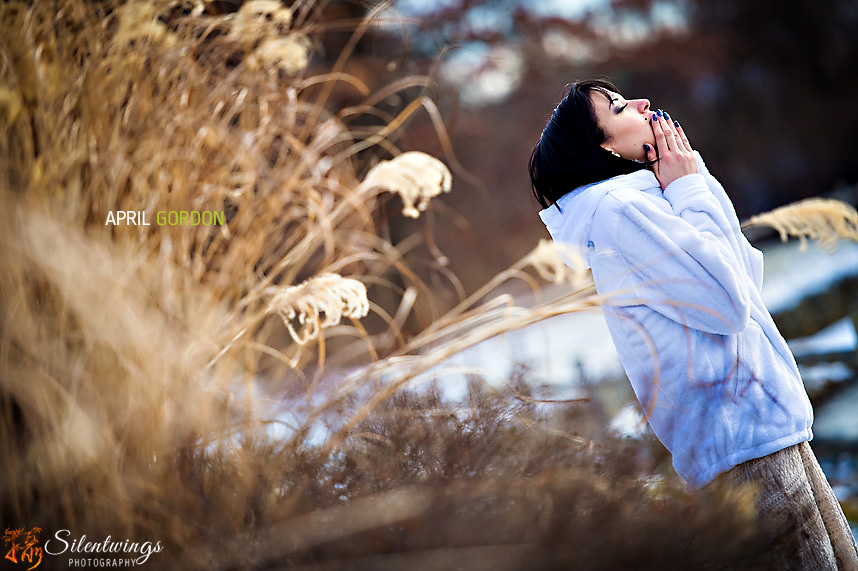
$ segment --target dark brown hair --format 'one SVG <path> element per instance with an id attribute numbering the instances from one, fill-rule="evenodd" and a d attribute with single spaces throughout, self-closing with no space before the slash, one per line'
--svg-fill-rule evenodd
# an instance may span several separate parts
<path id="1" fill-rule="evenodd" d="M 619 92 L 610 81 L 598 79 L 578 80 L 567 87 L 567 93 L 554 110 L 533 151 L 529 163 L 529 171 L 533 195 L 542 207 L 546 208 L 558 200 L 564 195 L 578 187 L 642 169 L 648 165 L 615 156 L 600 146 L 606 139 L 606 135 L 599 125 L 590 97 L 590 92 L 599 91 L 607 95 L 608 91 Z"/>

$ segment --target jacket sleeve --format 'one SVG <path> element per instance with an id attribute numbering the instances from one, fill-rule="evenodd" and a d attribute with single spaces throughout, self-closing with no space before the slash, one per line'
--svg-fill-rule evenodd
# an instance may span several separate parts
<path id="1" fill-rule="evenodd" d="M 611 291 L 619 294 L 617 303 L 644 305 L 683 325 L 709 333 L 734 334 L 744 329 L 749 321 L 750 309 L 749 281 L 737 258 L 723 210 L 707 187 L 702 174 L 690 174 L 674 181 L 665 189 L 663 198 L 651 196 L 632 188 L 615 191 L 606 197 L 594 216 L 594 237 L 599 236 L 599 249 L 610 252 L 621 265 L 608 272 L 599 272 L 598 280 Z"/>
<path id="2" fill-rule="evenodd" d="M 720 205 L 727 219 L 732 234 L 735 238 L 734 246 L 737 256 L 744 264 L 757 290 L 761 290 L 763 278 L 763 253 L 752 246 L 742 231 L 741 226 L 732 203 L 722 185 L 708 170 L 700 154 L 694 151 L 700 173 L 703 175 L 708 187 Z"/>

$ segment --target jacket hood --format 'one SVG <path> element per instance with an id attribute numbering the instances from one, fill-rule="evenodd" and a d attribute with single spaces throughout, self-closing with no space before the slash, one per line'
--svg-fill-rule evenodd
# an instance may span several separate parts
<path id="1" fill-rule="evenodd" d="M 561 250 L 560 255 L 569 266 L 577 270 L 590 268 L 589 253 L 590 237 L 593 218 L 597 208 L 606 195 L 617 189 L 632 187 L 643 191 L 660 188 L 657 178 L 651 171 L 644 169 L 632 173 L 619 175 L 609 179 L 580 187 L 566 194 L 551 206 L 540 211 L 539 215 L 554 241 L 580 255 L 581 259 Z M 584 267 L 579 267 L 583 259 Z"/>

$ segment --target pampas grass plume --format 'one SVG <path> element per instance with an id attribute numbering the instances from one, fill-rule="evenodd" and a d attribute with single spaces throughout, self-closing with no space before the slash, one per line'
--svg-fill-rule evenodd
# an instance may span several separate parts
<path id="1" fill-rule="evenodd" d="M 414 151 L 402 153 L 390 160 L 381 161 L 368 172 L 363 182 L 364 188 L 381 188 L 398 194 L 403 202 L 402 215 L 416 219 L 427 207 L 431 198 L 450 191 L 451 187 L 451 174 L 447 167 L 439 160 L 425 153 Z"/>
<path id="2" fill-rule="evenodd" d="M 743 224 L 743 228 L 764 225 L 772 227 L 779 232 L 781 240 L 785 242 L 788 236 L 798 237 L 801 242 L 801 252 L 806 250 L 808 238 L 818 240 L 821 246 L 828 251 L 835 251 L 838 239 L 848 239 L 858 243 L 858 211 L 853 207 L 841 201 L 830 199 L 812 198 L 784 206 L 753 217 Z"/>
<path id="3" fill-rule="evenodd" d="M 575 268 L 584 268 L 585 264 L 579 253 L 567 245 L 546 239 L 541 239 L 535 248 L 525 259 L 525 263 L 535 269 L 539 276 L 549 282 L 556 284 L 568 282 L 572 285 L 580 285 L 587 281 L 588 273 L 584 270 L 574 270 L 563 260 L 564 255 Z"/>
<path id="4" fill-rule="evenodd" d="M 287 75 L 293 76 L 305 68 L 308 62 L 308 54 L 309 42 L 302 36 L 295 37 L 289 36 L 287 37 L 267 38 L 256 48 L 247 60 L 248 66 L 253 70 L 266 70 L 272 73 L 281 68 Z"/>
<path id="5" fill-rule="evenodd" d="M 339 324 L 343 317 L 359 319 L 366 316 L 369 310 L 366 287 L 358 280 L 343 277 L 333 273 L 326 273 L 307 280 L 296 286 L 290 286 L 272 296 L 268 308 L 268 313 L 275 313 L 280 316 L 294 341 L 302 345 L 318 337 L 322 329 Z M 292 323 L 297 320 L 298 328 Z"/>

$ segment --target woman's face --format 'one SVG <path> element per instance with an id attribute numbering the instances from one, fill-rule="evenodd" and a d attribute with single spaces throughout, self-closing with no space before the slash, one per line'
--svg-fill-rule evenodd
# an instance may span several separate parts
<path id="1" fill-rule="evenodd" d="M 655 148 L 655 139 L 650 119 L 652 114 L 649 110 L 650 104 L 649 100 L 645 99 L 626 100 L 620 94 L 609 91 L 592 90 L 589 95 L 595 112 L 597 121 L 606 136 L 606 141 L 600 146 L 618 154 L 623 158 L 639 161 L 646 161 L 645 143 Z"/>

